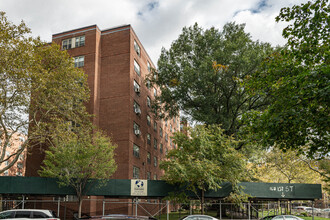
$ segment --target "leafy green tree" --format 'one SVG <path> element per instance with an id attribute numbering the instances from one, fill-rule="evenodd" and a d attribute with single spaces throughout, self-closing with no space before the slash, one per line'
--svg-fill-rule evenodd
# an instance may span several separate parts
<path id="1" fill-rule="evenodd" d="M 256 177 L 259 181 L 266 182 L 291 183 L 320 183 L 322 182 L 320 174 L 311 170 L 302 157 L 298 156 L 296 151 L 289 150 L 284 152 L 277 148 L 275 148 L 270 151 L 266 152 L 259 160 L 260 161 L 256 164 Z M 309 162 L 311 166 L 315 166 L 318 162 L 314 160 Z"/>
<path id="2" fill-rule="evenodd" d="M 80 133 L 76 131 L 70 135 L 65 136 L 54 140 L 52 146 L 46 151 L 46 155 L 43 163 L 45 164 L 39 172 L 41 176 L 57 178 L 60 186 L 69 186 L 75 189 L 79 204 L 78 218 L 82 217 L 81 216 L 82 198 L 90 187 L 98 187 L 92 184 L 95 179 L 108 179 L 115 171 L 117 167 L 114 158 L 114 150 L 116 146 L 112 144 L 110 139 L 99 132 L 93 133 L 84 129 L 80 129 Z"/>
<path id="3" fill-rule="evenodd" d="M 61 51 L 58 45 L 52 44 L 46 45 L 37 38 L 31 37 L 29 28 L 23 22 L 16 26 L 7 19 L 4 12 L 0 12 L 0 121 L 0 165 L 10 162 L 0 169 L 0 174 L 15 164 L 22 152 L 27 148 L 43 142 L 48 142 L 56 135 L 61 133 L 57 132 L 59 126 L 72 123 L 83 125 L 91 124 L 90 116 L 87 112 L 84 105 L 89 99 L 89 90 L 87 84 L 87 79 L 83 71 L 74 67 L 73 61 L 65 51 Z M 12 141 L 22 133 L 26 135 L 28 132 L 28 137 L 22 144 L 20 148 L 8 155 L 7 151 Z"/>
<path id="4" fill-rule="evenodd" d="M 302 153 L 307 154 L 311 157 L 322 157 L 329 154 L 329 147 L 330 143 L 329 139 L 330 129 L 329 119 L 330 89 L 329 47 L 330 37 L 329 10 L 330 8 L 328 0 L 315 0 L 290 8 L 283 8 L 275 20 L 292 22 L 283 31 L 283 36 L 288 40 L 287 47 L 269 57 L 264 63 L 264 67 L 263 71 L 258 71 L 246 80 L 246 88 L 249 88 L 250 94 L 257 94 L 271 97 L 271 104 L 263 111 L 250 111 L 247 117 L 251 119 L 249 124 L 251 129 L 250 133 L 256 134 L 256 139 L 263 140 L 264 144 L 269 146 L 276 145 L 285 150 L 292 149 L 297 149 Z"/>
<path id="5" fill-rule="evenodd" d="M 256 71 L 261 61 L 274 49 L 267 43 L 262 43 L 258 41 L 253 41 L 248 33 L 243 32 L 245 25 L 240 25 L 233 23 L 228 23 L 224 26 L 222 31 L 212 28 L 204 30 L 196 24 L 191 27 L 184 27 L 180 36 L 172 44 L 169 50 L 162 49 L 161 55 L 158 61 L 158 71 L 149 76 L 149 80 L 161 89 L 161 93 L 156 99 L 153 106 L 157 113 L 161 117 L 177 115 L 180 110 L 194 121 L 209 125 L 214 124 L 220 124 L 224 130 L 224 133 L 228 135 L 236 134 L 241 125 L 239 119 L 244 112 L 249 110 L 262 108 L 267 102 L 259 97 L 248 94 L 244 89 L 240 87 L 240 81 L 250 74 Z"/>
<path id="6" fill-rule="evenodd" d="M 315 160 L 308 158 L 304 158 L 302 159 L 309 168 L 320 175 L 323 182 L 324 182 L 323 187 L 323 188 L 328 194 L 329 196 L 330 192 L 330 160 L 329 156 L 326 157 L 320 160 L 315 161 Z"/>
<path id="7" fill-rule="evenodd" d="M 233 138 L 224 134 L 222 129 L 219 126 L 211 125 L 207 127 L 199 125 L 194 128 L 190 128 L 186 131 L 190 134 L 180 133 L 176 133 L 173 138 L 175 143 L 177 144 L 177 148 L 170 151 L 168 153 L 165 160 L 160 163 L 160 167 L 165 171 L 163 178 L 168 182 L 173 184 L 178 183 L 188 187 L 188 189 L 195 193 L 202 205 L 202 213 L 204 210 L 204 194 L 206 190 L 216 190 L 220 188 L 222 183 L 227 182 L 231 182 L 235 188 L 238 182 L 244 178 L 245 173 L 244 171 L 246 166 L 245 162 L 245 158 L 239 151 L 235 150 L 237 143 Z"/>

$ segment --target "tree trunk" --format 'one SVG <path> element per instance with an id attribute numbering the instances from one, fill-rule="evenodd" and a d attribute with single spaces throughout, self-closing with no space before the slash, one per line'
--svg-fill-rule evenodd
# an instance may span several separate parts
<path id="1" fill-rule="evenodd" d="M 79 205 L 78 210 L 78 218 L 81 218 L 82 202 L 82 198 L 80 195 L 78 198 Z"/>
<path id="2" fill-rule="evenodd" d="M 201 194 L 201 214 L 205 215 L 204 214 L 204 201 L 205 203 L 204 198 L 204 193 L 205 193 L 203 189 L 201 192 L 202 196 Z"/>

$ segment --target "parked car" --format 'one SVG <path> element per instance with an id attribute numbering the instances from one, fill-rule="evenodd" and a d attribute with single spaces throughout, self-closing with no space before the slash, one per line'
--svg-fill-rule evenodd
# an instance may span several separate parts
<path id="1" fill-rule="evenodd" d="M 270 220 L 305 220 L 296 216 L 290 215 L 278 215 L 274 217 Z"/>
<path id="2" fill-rule="evenodd" d="M 305 209 L 306 211 L 312 213 L 310 212 L 318 213 L 316 212 L 321 212 L 321 210 L 317 208 L 308 207 Z"/>
<path id="3" fill-rule="evenodd" d="M 308 208 L 312 208 L 311 207 L 301 206 L 297 206 L 292 208 L 294 210 L 300 210 L 304 211 Z"/>
<path id="4" fill-rule="evenodd" d="M 22 219 L 34 219 L 43 220 L 41 219 L 48 220 L 60 220 L 57 216 L 55 212 L 51 210 L 35 209 L 11 209 L 13 210 L 8 210 L 0 212 L 0 219 L 13 219 L 17 220 Z"/>
<path id="5" fill-rule="evenodd" d="M 218 220 L 218 219 L 211 216 L 205 215 L 199 215 L 195 214 L 197 215 L 189 215 L 182 218 L 180 219 L 183 220 Z"/>
<path id="6" fill-rule="evenodd" d="M 268 215 L 270 216 L 266 216 L 260 219 L 261 220 L 270 220 L 276 216 L 277 215 Z"/>
<path id="7" fill-rule="evenodd" d="M 110 215 L 98 216 L 91 216 L 80 218 L 82 220 L 155 220 L 155 218 L 146 216 L 136 216 L 132 215 L 116 214 L 108 214 Z"/>

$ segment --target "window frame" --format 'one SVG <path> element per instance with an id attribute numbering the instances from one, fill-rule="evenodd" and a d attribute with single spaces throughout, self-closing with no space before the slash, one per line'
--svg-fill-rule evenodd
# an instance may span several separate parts
<path id="1" fill-rule="evenodd" d="M 74 67 L 78 68 L 83 67 L 84 67 L 85 60 L 85 56 L 76 56 L 78 57 L 74 57 Z"/>
<path id="2" fill-rule="evenodd" d="M 75 43 L 74 41 L 75 45 L 75 48 L 85 46 L 85 35 L 81 35 L 83 36 L 79 36 L 74 38 L 75 39 Z"/>
<path id="3" fill-rule="evenodd" d="M 140 115 L 141 115 L 141 108 L 139 104 L 134 100 L 133 106 L 133 110 L 135 114 Z"/>
<path id="4" fill-rule="evenodd" d="M 163 129 L 160 125 L 159 130 L 159 136 L 162 137 L 163 137 Z"/>
<path id="5" fill-rule="evenodd" d="M 154 121 L 154 125 L 153 128 L 154 132 L 157 132 L 157 127 L 158 125 L 156 121 Z"/>
<path id="6" fill-rule="evenodd" d="M 160 150 L 160 153 L 163 153 L 163 144 L 161 143 L 159 144 L 160 148 L 159 146 Z"/>
<path id="7" fill-rule="evenodd" d="M 133 165 L 133 179 L 139 179 L 140 177 L 140 168 Z"/>
<path id="8" fill-rule="evenodd" d="M 154 97 L 157 97 L 157 89 L 154 87 L 153 86 L 154 92 Z"/>
<path id="9" fill-rule="evenodd" d="M 133 122 L 133 131 L 136 136 L 142 135 L 141 134 L 140 125 L 135 122 Z M 138 135 L 136 131 L 138 130 L 138 132 L 139 130 Z"/>
<path id="10" fill-rule="evenodd" d="M 141 76 L 141 68 L 138 62 L 134 59 L 134 71 L 138 74 L 136 75 Z"/>
<path id="11" fill-rule="evenodd" d="M 153 163 L 154 167 L 157 167 L 158 163 L 158 159 L 155 155 L 154 158 L 154 165 Z"/>
<path id="12" fill-rule="evenodd" d="M 140 158 L 140 147 L 137 145 L 133 143 L 133 154 L 136 158 Z"/>
<path id="13" fill-rule="evenodd" d="M 133 88 L 135 93 L 139 96 L 140 96 L 140 91 L 141 87 L 139 83 L 135 80 L 133 82 Z"/>
<path id="14" fill-rule="evenodd" d="M 141 57 L 141 49 L 139 45 L 135 39 L 134 40 L 134 49 L 139 57 Z"/>
<path id="15" fill-rule="evenodd" d="M 154 140 L 154 149 L 156 149 L 157 151 L 158 147 L 158 141 L 155 137 Z"/>

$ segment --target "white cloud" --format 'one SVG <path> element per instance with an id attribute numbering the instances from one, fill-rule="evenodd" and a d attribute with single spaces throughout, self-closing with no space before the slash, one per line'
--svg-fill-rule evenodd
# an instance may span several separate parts
<path id="1" fill-rule="evenodd" d="M 6 12 L 9 19 L 15 23 L 23 19 L 31 29 L 35 36 L 39 35 L 44 41 L 50 41 L 52 34 L 86 26 L 96 24 L 102 29 L 106 29 L 115 26 L 126 24 L 131 24 L 155 64 L 156 64 L 162 47 L 169 48 L 172 41 L 176 40 L 184 26 L 191 26 L 196 22 L 205 29 L 214 26 L 220 30 L 226 22 L 235 21 L 238 23 L 246 23 L 246 31 L 251 33 L 253 39 L 270 42 L 274 45 L 278 44 L 282 44 L 286 41 L 281 37 L 281 32 L 285 24 L 275 24 L 275 17 L 279 12 L 280 8 L 308 1 L 306 0 L 196 0 L 92 0 L 5 0 L 0 0 L 0 9 Z"/>

